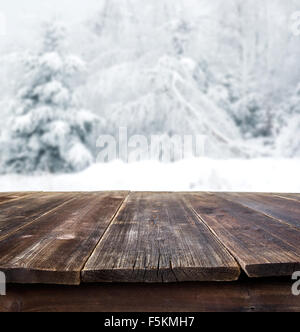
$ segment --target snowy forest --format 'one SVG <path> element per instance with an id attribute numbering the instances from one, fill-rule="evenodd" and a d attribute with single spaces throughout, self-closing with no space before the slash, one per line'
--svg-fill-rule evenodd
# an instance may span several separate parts
<path id="1" fill-rule="evenodd" d="M 6 17 L 5 31 L 0 36 L 0 112 L 3 124 L 0 128 L 0 184 L 3 190 L 16 190 L 21 188 L 53 190 L 84 189 L 111 189 L 214 190 L 299 191 L 300 143 L 300 39 L 295 20 L 300 9 L 300 0 L 151 0 L 146 2 L 141 0 L 53 1 L 47 5 L 35 0 L 29 0 L 21 6 L 14 0 L 7 4 L 0 4 L 1 17 Z M 119 127 L 126 127 L 129 136 L 142 135 L 149 139 L 151 135 L 202 135 L 206 136 L 205 155 L 187 160 L 178 159 L 167 165 L 156 160 L 143 160 L 131 166 L 128 160 L 116 160 L 107 164 L 96 164 L 99 148 L 96 143 L 99 136 L 108 135 L 118 138 Z M 145 182 L 144 173 L 150 174 Z"/>

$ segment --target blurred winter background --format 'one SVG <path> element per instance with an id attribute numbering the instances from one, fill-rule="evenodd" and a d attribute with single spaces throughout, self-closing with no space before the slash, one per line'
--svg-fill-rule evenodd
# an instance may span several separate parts
<path id="1" fill-rule="evenodd" d="M 0 1 L 0 16 L 5 19 L 0 36 L 0 104 L 1 125 L 0 130 L 0 191 L 31 190 L 109 190 L 119 189 L 142 190 L 216 190 L 300 192 L 300 39 L 292 30 L 292 14 L 300 9 L 300 0 L 88 0 L 53 0 L 49 1 L 31 0 Z M 95 163 L 99 150 L 95 144 L 100 134 L 117 136 L 120 127 L 128 127 L 128 135 L 143 135 L 148 138 L 154 134 L 181 135 L 206 135 L 205 156 L 172 161 L 168 163 L 157 160 L 143 160 L 133 163 L 118 159 L 107 163 Z"/>

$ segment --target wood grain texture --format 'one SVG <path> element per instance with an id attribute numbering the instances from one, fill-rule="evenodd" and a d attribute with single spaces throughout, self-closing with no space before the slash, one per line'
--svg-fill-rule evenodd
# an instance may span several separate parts
<path id="1" fill-rule="evenodd" d="M 52 212 L 40 217 L 38 221 L 31 224 L 8 237 L 0 242 L 0 270 L 6 273 L 7 281 L 13 283 L 43 283 L 66 284 L 80 284 L 80 272 L 88 258 L 108 226 L 111 220 L 122 203 L 127 194 L 123 192 L 111 193 L 95 193 L 79 194 L 73 199 Z"/>
<path id="2" fill-rule="evenodd" d="M 206 226 L 202 223 L 191 209 L 178 194 L 166 193 L 131 193 L 88 261 L 82 273 L 82 282 L 143 282 L 147 283 L 162 282 L 193 281 L 232 281 L 238 279 L 240 272 L 239 268 L 235 261 L 228 253 Z"/>
<path id="3" fill-rule="evenodd" d="M 0 312 L 164 312 L 180 312 L 184 313 L 195 312 L 300 312 L 300 297 L 291 295 L 291 281 L 277 280 L 253 280 L 240 281 L 232 283 L 190 283 L 168 284 L 125 284 L 83 284 L 79 286 L 33 285 L 8 285 L 7 296 L 0 297 Z"/>
<path id="4" fill-rule="evenodd" d="M 273 197 L 274 195 L 277 196 L 288 199 L 295 200 L 300 202 L 300 194 L 272 194 Z"/>
<path id="5" fill-rule="evenodd" d="M 183 195 L 190 202 L 196 212 L 200 217 L 210 228 L 238 261 L 249 277 L 291 276 L 293 272 L 300 270 L 300 231 L 265 215 L 243 206 L 230 200 L 231 196 L 229 194 L 229 200 L 223 198 L 218 195 L 210 194 L 192 193 Z M 227 198 L 227 193 L 221 195 Z"/>
<path id="6" fill-rule="evenodd" d="M 217 194 L 220 196 L 238 203 L 281 221 L 282 222 L 294 227 L 300 228 L 300 202 L 293 199 L 288 199 L 274 195 L 250 193 L 245 194 L 231 193 L 226 194 Z"/>
<path id="7" fill-rule="evenodd" d="M 45 214 L 63 204 L 71 199 L 75 197 L 74 194 L 60 193 L 36 193 L 22 198 L 20 195 L 19 199 L 9 201 L 0 205 L 0 241 L 14 232 L 24 227 L 33 222 L 40 217 Z"/>
<path id="8" fill-rule="evenodd" d="M 19 199 L 30 195 L 30 193 L 11 193 L 7 192 L 9 193 L 0 193 L 0 205 L 6 202 Z"/>

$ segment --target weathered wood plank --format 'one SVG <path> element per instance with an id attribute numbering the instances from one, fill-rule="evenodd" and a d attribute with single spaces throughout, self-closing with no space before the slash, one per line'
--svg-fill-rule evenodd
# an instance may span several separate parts
<path id="1" fill-rule="evenodd" d="M 272 194 L 274 197 L 274 195 L 280 197 L 288 199 L 295 200 L 300 202 L 300 194 Z"/>
<path id="2" fill-rule="evenodd" d="M 127 194 L 123 192 L 116 192 L 114 193 L 97 193 L 81 194 L 54 211 L 43 216 L 37 221 L 15 233 L 0 242 L 0 271 L 6 273 L 8 282 L 15 283 L 43 283 L 66 284 L 80 284 L 80 272 L 111 220 L 122 203 Z"/>
<path id="3" fill-rule="evenodd" d="M 19 199 L 27 196 L 31 194 L 32 193 L 2 193 L 1 191 L 0 196 L 0 204 L 2 204 L 6 202 Z"/>
<path id="4" fill-rule="evenodd" d="M 190 193 L 192 194 L 184 194 L 185 198 L 190 202 L 196 212 L 238 261 L 248 276 L 254 277 L 291 276 L 294 271 L 300 270 L 300 231 L 265 215 L 219 196 L 212 194 Z"/>
<path id="5" fill-rule="evenodd" d="M 300 312 L 300 298 L 291 294 L 291 281 L 271 280 L 249 280 L 230 283 L 189 283 L 167 284 L 128 284 L 125 288 L 123 284 L 83 284 L 79 286 L 35 285 L 8 285 L 7 296 L 0 297 L 0 312 L 7 312 L 137 312 L 173 312 L 192 313 L 201 312 Z"/>
<path id="6" fill-rule="evenodd" d="M 60 193 L 35 193 L 16 200 L 12 200 L 7 202 L 0 205 L 0 240 L 2 240 L 9 235 L 23 227 L 31 223 L 43 215 L 56 208 L 62 204 L 75 197 L 74 194 Z"/>
<path id="7" fill-rule="evenodd" d="M 239 194 L 237 193 L 230 193 L 226 194 L 218 194 L 218 195 L 226 198 L 267 215 L 287 224 L 294 227 L 300 228 L 300 203 L 295 200 L 283 198 L 275 195 L 262 194 L 246 193 Z"/>
<path id="8" fill-rule="evenodd" d="M 241 271 L 235 261 L 209 230 L 197 217 L 178 194 L 166 193 L 131 193 L 88 261 L 82 273 L 83 282 L 165 282 L 188 281 L 228 281 L 237 280 Z"/>

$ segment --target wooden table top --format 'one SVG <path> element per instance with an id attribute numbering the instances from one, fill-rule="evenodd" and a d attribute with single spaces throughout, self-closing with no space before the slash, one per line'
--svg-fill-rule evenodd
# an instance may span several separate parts
<path id="1" fill-rule="evenodd" d="M 243 270 L 249 278 L 292 276 L 293 272 L 300 270 L 300 194 L 209 193 L 189 192 L 181 193 L 117 192 L 63 193 L 4 193 L 0 194 L 0 271 L 5 272 L 8 283 L 78 285 L 82 283 L 159 283 L 215 281 L 225 282 L 238 280 Z"/>

